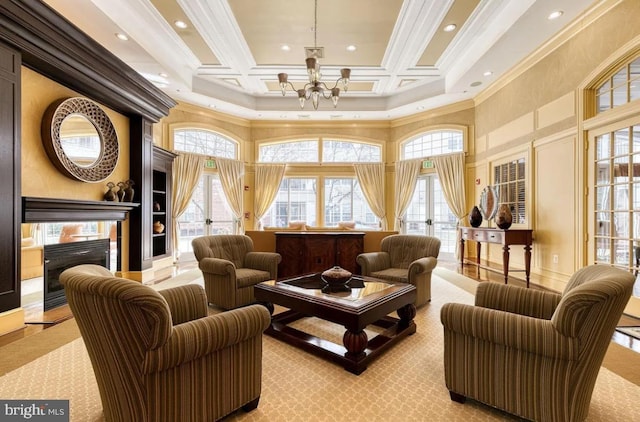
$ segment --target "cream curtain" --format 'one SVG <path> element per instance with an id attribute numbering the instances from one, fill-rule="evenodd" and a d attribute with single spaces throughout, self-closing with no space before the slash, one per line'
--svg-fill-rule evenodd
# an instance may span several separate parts
<path id="1" fill-rule="evenodd" d="M 456 216 L 458 220 L 457 225 L 458 227 L 461 221 L 467 214 L 465 193 L 464 172 L 465 158 L 464 153 L 457 153 L 430 157 L 434 163 L 445 198 L 450 209 Z M 457 229 L 456 256 L 459 259 L 459 241 L 460 231 Z"/>
<path id="2" fill-rule="evenodd" d="M 244 163 L 240 161 L 236 160 L 216 157 L 215 160 L 223 190 L 228 203 L 234 216 L 235 233 L 240 234 L 244 234 L 243 205 L 243 187 Z"/>
<path id="3" fill-rule="evenodd" d="M 401 232 L 404 224 L 404 216 L 415 189 L 421 165 L 423 158 L 396 162 L 395 195 L 395 218 L 394 230 Z"/>
<path id="4" fill-rule="evenodd" d="M 384 163 L 360 163 L 354 165 L 355 172 L 366 200 L 373 213 L 379 218 L 381 230 L 387 230 L 387 226 L 385 206 L 384 185 Z"/>
<path id="5" fill-rule="evenodd" d="M 179 248 L 179 232 L 177 219 L 182 215 L 188 206 L 194 191 L 200 179 L 204 167 L 205 157 L 200 155 L 179 152 L 177 157 L 173 160 L 172 177 L 172 193 L 171 202 L 172 220 L 173 222 L 172 227 L 174 258 L 177 259 L 180 253 Z"/>
<path id="6" fill-rule="evenodd" d="M 286 164 L 256 164 L 255 183 L 254 216 L 257 229 L 262 231 L 262 224 L 261 219 L 270 207 L 276 197 L 277 193 L 285 172 Z"/>

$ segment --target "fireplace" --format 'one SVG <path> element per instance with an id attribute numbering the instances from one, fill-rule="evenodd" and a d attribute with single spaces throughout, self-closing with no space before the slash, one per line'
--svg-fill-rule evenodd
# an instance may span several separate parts
<path id="1" fill-rule="evenodd" d="M 64 293 L 64 289 L 60 283 L 59 278 L 60 274 L 66 269 L 81 264 L 96 264 L 109 268 L 110 256 L 110 239 L 101 239 L 67 243 L 52 244 L 44 246 L 44 311 L 63 305 L 68 302 Z"/>

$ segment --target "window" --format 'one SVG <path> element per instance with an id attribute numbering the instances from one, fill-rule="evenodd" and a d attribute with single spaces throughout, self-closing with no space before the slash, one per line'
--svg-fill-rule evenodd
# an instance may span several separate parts
<path id="1" fill-rule="evenodd" d="M 282 143 L 262 145 L 259 148 L 259 162 L 318 162 L 318 141 L 312 140 L 308 140 L 306 141 L 298 141 Z"/>
<path id="2" fill-rule="evenodd" d="M 284 178 L 280 186 L 274 203 L 265 215 L 262 220 L 264 226 L 281 227 L 287 227 L 291 221 L 304 221 L 307 225 L 312 226 L 316 225 L 316 212 L 317 182 L 316 178 Z"/>
<path id="3" fill-rule="evenodd" d="M 365 162 L 382 162 L 382 148 L 378 145 L 352 141 L 330 140 L 297 140 L 295 141 L 285 142 L 270 144 L 264 144 L 259 147 L 259 162 L 285 162 L 289 163 L 302 162 L 312 163 L 325 162 L 338 162 L 342 163 Z M 322 147 L 322 158 L 320 158 L 320 147 Z"/>
<path id="4" fill-rule="evenodd" d="M 640 245 L 640 124 L 615 130 L 595 137 L 595 202 L 595 260 L 599 263 L 604 263 L 627 267 L 639 267 L 637 262 L 640 258 L 634 248 Z"/>
<path id="5" fill-rule="evenodd" d="M 402 159 L 408 159 L 440 155 L 464 151 L 464 141 L 463 132 L 459 130 L 441 130 L 437 131 L 426 132 L 408 140 L 401 146 L 401 155 Z"/>
<path id="6" fill-rule="evenodd" d="M 323 143 L 323 162 L 381 162 L 381 146 L 362 143 L 333 140 L 325 140 Z"/>
<path id="7" fill-rule="evenodd" d="M 238 158 L 238 147 L 237 143 L 227 138 L 212 131 L 200 129 L 181 129 L 174 131 L 174 149 L 181 151 L 190 152 L 203 155 L 220 157 L 234 159 Z"/>
<path id="8" fill-rule="evenodd" d="M 339 222 L 355 221 L 357 228 L 376 230 L 379 226 L 378 218 L 374 215 L 365 199 L 360 186 L 356 179 L 348 178 L 326 178 L 324 182 L 324 227 L 337 226 Z"/>
<path id="9" fill-rule="evenodd" d="M 596 104 L 598 113 L 617 107 L 640 98 L 640 57 L 624 65 L 614 74 L 603 82 L 596 90 Z"/>
<path id="10" fill-rule="evenodd" d="M 512 215 L 514 224 L 526 224 L 526 189 L 525 158 L 520 158 L 494 167 L 494 184 L 499 192 L 499 204 L 505 204 L 510 208 Z"/>

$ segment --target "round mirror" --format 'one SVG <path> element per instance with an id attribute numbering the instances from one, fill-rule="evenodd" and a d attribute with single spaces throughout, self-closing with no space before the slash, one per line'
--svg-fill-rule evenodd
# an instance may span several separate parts
<path id="1" fill-rule="evenodd" d="M 93 183 L 102 181 L 109 177 L 116 167 L 119 149 L 116 132 L 110 119 L 98 104 L 85 98 L 75 97 L 54 102 L 47 110 L 42 122 L 42 140 L 46 151 L 53 164 L 65 175 L 74 179 Z"/>
<path id="2" fill-rule="evenodd" d="M 71 114 L 64 119 L 60 128 L 60 144 L 65 154 L 72 162 L 81 167 L 90 167 L 96 164 L 101 155 L 102 149 L 102 143 L 98 131 L 89 120 L 80 114 Z"/>

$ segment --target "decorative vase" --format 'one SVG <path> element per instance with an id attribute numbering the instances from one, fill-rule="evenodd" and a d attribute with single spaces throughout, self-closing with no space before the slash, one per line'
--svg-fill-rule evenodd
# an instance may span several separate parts
<path id="1" fill-rule="evenodd" d="M 331 268 L 322 272 L 321 277 L 324 282 L 330 285 L 345 285 L 352 277 L 352 273 L 344 269 L 339 266 L 335 266 Z"/>
<path id="2" fill-rule="evenodd" d="M 499 228 L 505 230 L 509 228 L 512 224 L 512 214 L 508 205 L 502 203 L 499 207 L 495 218 L 496 224 Z"/>
<path id="3" fill-rule="evenodd" d="M 135 184 L 132 179 L 131 181 L 130 179 L 124 182 L 123 181 L 124 187 L 123 203 L 124 202 L 133 202 L 134 193 L 134 189 L 131 187 Z"/>
<path id="4" fill-rule="evenodd" d="M 117 191 L 118 187 L 112 182 L 108 182 L 107 185 L 108 189 L 106 193 L 104 195 L 104 200 L 112 202 L 116 202 L 119 201 L 118 194 L 117 196 Z"/>
<path id="5" fill-rule="evenodd" d="M 125 187 L 125 183 L 123 182 L 118 182 L 117 185 L 119 188 L 119 190 L 117 192 L 118 199 L 120 202 L 124 202 L 124 197 L 125 193 L 124 191 Z"/>
<path id="6" fill-rule="evenodd" d="M 469 215 L 469 222 L 472 227 L 478 227 L 482 224 L 483 218 L 478 206 L 474 206 L 470 214 Z"/>
<path id="7" fill-rule="evenodd" d="M 160 203 L 156 201 L 154 201 L 153 206 L 154 211 L 159 211 L 161 210 Z"/>
<path id="8" fill-rule="evenodd" d="M 159 234 L 163 233 L 165 226 L 160 221 L 156 221 L 153 226 L 153 229 L 154 233 Z"/>

